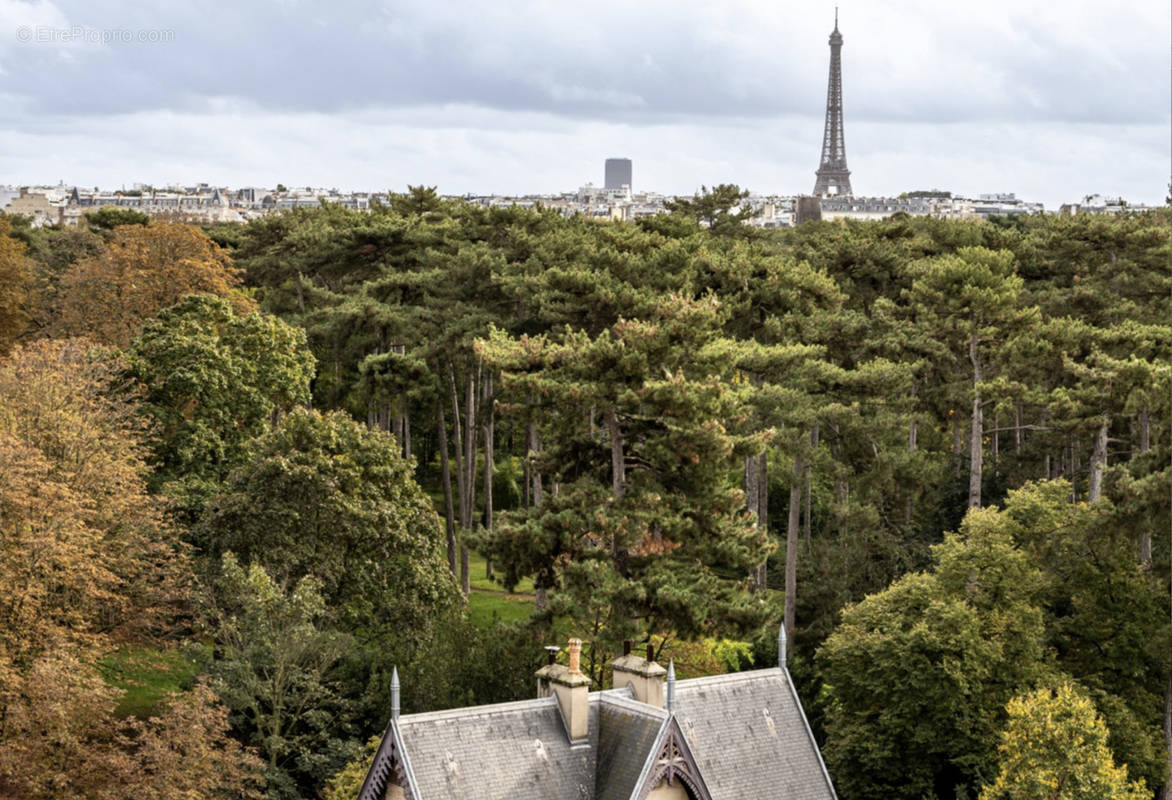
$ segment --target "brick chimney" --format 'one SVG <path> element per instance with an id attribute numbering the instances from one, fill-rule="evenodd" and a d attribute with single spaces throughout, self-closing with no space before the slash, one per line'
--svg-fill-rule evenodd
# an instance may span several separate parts
<path id="1" fill-rule="evenodd" d="M 653 660 L 653 645 L 648 644 L 646 659 L 630 653 L 630 642 L 624 642 L 624 654 L 611 662 L 614 688 L 619 689 L 630 686 L 636 700 L 660 708 L 665 706 L 664 684 L 667 671 Z"/>
<path id="2" fill-rule="evenodd" d="M 588 728 L 589 709 L 588 704 L 588 693 L 591 680 L 580 672 L 581 639 L 573 638 L 568 643 L 569 666 L 554 663 L 557 648 L 546 648 L 551 662 L 537 671 L 538 697 L 546 697 L 551 694 L 556 697 L 563 723 L 571 742 L 587 739 L 589 733 Z"/>

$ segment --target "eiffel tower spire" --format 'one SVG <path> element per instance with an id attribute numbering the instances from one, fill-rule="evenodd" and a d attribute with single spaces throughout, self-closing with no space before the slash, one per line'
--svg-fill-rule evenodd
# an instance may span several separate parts
<path id="1" fill-rule="evenodd" d="M 816 181 L 813 194 L 817 196 L 836 195 L 851 195 L 850 173 L 846 162 L 843 128 L 841 58 L 843 38 L 838 29 L 838 11 L 835 7 L 835 27 L 829 38 L 831 53 L 824 134 L 820 165 L 816 173 Z"/>

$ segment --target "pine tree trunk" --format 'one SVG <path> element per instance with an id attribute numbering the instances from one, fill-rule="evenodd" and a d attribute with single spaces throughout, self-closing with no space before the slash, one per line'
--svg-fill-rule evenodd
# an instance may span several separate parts
<path id="1" fill-rule="evenodd" d="M 1023 441 L 1023 407 L 1022 403 L 1018 402 L 1015 407 L 1014 454 L 1020 454 Z"/>
<path id="2" fill-rule="evenodd" d="M 913 402 L 908 429 L 908 450 L 914 452 L 917 448 L 918 426 L 916 410 L 917 386 L 913 383 L 911 390 L 911 397 Z"/>
<path id="3" fill-rule="evenodd" d="M 448 368 L 454 418 L 453 429 L 455 436 L 456 470 L 457 474 L 457 489 L 459 497 L 459 520 L 461 529 L 466 531 L 471 525 L 471 514 L 469 498 L 468 473 L 466 466 L 467 460 L 461 421 L 458 394 L 453 369 L 449 361 Z M 466 545 L 461 543 L 459 548 L 460 554 L 460 576 L 461 588 L 466 599 L 470 593 L 470 578 L 468 571 L 469 553 Z"/>
<path id="4" fill-rule="evenodd" d="M 756 455 L 745 456 L 744 464 L 745 509 L 752 519 L 754 528 L 760 529 L 760 524 L 758 516 L 760 503 L 758 493 L 759 484 L 758 479 L 758 459 Z M 759 581 L 759 565 L 750 569 L 749 573 L 752 580 L 751 591 L 755 593 L 762 588 Z"/>
<path id="5" fill-rule="evenodd" d="M 626 489 L 624 442 L 614 407 L 606 409 L 605 416 L 610 443 L 612 463 L 612 487 L 616 501 L 621 499 Z M 628 558 L 629 550 L 622 543 L 616 530 L 612 544 L 612 557 L 617 572 L 624 578 L 628 576 L 629 569 Z"/>
<path id="6" fill-rule="evenodd" d="M 528 423 L 526 434 L 526 447 L 527 453 L 526 464 L 526 478 L 527 506 L 538 509 L 542 504 L 542 478 L 540 473 L 536 468 L 534 461 L 540 450 L 540 442 L 535 421 L 531 419 Z"/>
<path id="7" fill-rule="evenodd" d="M 485 420 L 483 433 L 484 439 L 485 462 L 484 485 L 484 525 L 486 532 L 491 533 L 493 526 L 493 495 L 495 415 L 494 411 L 493 388 L 493 379 L 491 373 L 485 377 L 483 384 L 483 395 L 482 410 Z M 486 578 L 492 579 L 493 575 L 492 561 L 486 555 Z"/>
<path id="8" fill-rule="evenodd" d="M 805 476 L 804 499 L 803 537 L 808 553 L 811 541 L 812 519 L 812 470 L 810 464 L 806 462 L 804 472 Z M 820 432 L 819 426 L 815 425 L 810 432 L 810 438 L 811 454 L 818 448 Z"/>
<path id="9" fill-rule="evenodd" d="M 1100 426 L 1097 432 L 1090 467 L 1088 483 L 1088 502 L 1095 502 L 1101 499 L 1103 474 L 1107 464 L 1108 422 L 1104 421 Z"/>
<path id="10" fill-rule="evenodd" d="M 1153 532 L 1150 524 L 1146 524 L 1141 534 L 1140 551 L 1140 563 L 1146 568 L 1150 568 L 1152 561 Z M 1145 408 L 1140 414 L 1140 451 L 1147 453 L 1150 449 L 1150 415 L 1149 410 Z M 1166 784 L 1165 793 L 1172 792 Z M 1172 737 L 1169 742 L 1172 749 Z M 1167 799 L 1172 800 L 1172 796 Z"/>
<path id="11" fill-rule="evenodd" d="M 451 481 L 451 475 L 445 417 L 442 402 L 437 402 L 437 434 L 439 445 L 441 461 L 441 481 L 444 499 L 445 517 L 445 528 L 447 540 L 447 556 L 450 570 L 454 578 L 458 576 L 457 551 L 457 543 L 455 533 L 454 508 Z"/>
<path id="12" fill-rule="evenodd" d="M 954 477 L 959 479 L 961 474 L 962 452 L 962 440 L 963 436 L 960 415 L 956 414 L 953 424 L 953 447 Z"/>
<path id="13" fill-rule="evenodd" d="M 464 458 L 466 498 L 462 510 L 462 525 L 466 531 L 471 531 L 475 511 L 476 465 L 476 448 L 477 430 L 475 422 L 476 418 L 476 391 L 479 374 L 474 376 L 470 367 L 466 377 L 464 432 Z M 467 544 L 461 544 L 461 584 L 466 597 L 470 592 L 470 581 L 469 566 L 470 554 Z"/>
<path id="14" fill-rule="evenodd" d="M 759 463 L 756 455 L 745 456 L 744 468 L 745 509 L 752 515 L 756 526 L 759 506 L 758 488 L 759 484 L 757 476 Z"/>
<path id="15" fill-rule="evenodd" d="M 982 379 L 982 373 L 977 345 L 976 334 L 970 336 L 969 353 L 973 371 L 973 396 L 970 438 L 970 471 L 968 508 L 977 508 L 981 506 L 983 443 L 983 412 L 979 384 Z"/>
<path id="16" fill-rule="evenodd" d="M 531 419 L 527 423 L 526 440 L 526 488 L 527 504 L 534 509 L 540 508 L 542 504 L 542 492 L 541 475 L 535 467 L 533 461 L 540 448 L 539 438 L 535 421 Z M 548 589 L 540 572 L 535 579 L 535 606 L 538 611 L 544 611 L 548 605 Z"/>
<path id="17" fill-rule="evenodd" d="M 796 594 L 796 572 L 797 550 L 799 532 L 801 491 L 804 466 L 801 453 L 795 455 L 791 475 L 789 506 L 787 526 L 785 572 L 784 623 L 787 637 L 792 642 L 795 622 Z"/>
<path id="18" fill-rule="evenodd" d="M 296 295 L 299 312 L 304 315 L 306 312 L 306 308 L 301 281 L 303 276 L 299 272 L 297 279 L 295 286 L 296 286 Z"/>
<path id="19" fill-rule="evenodd" d="M 465 523 L 465 515 L 467 491 L 465 484 L 465 470 L 463 464 L 463 436 L 459 402 L 457 388 L 451 363 L 449 362 L 448 369 L 453 417 L 454 447 L 458 498 L 459 502 L 459 521 L 462 528 Z"/>
<path id="20" fill-rule="evenodd" d="M 758 501 L 757 516 L 758 524 L 768 538 L 768 464 L 767 453 L 763 452 L 758 458 L 757 478 L 758 486 L 757 493 Z M 756 579 L 756 585 L 763 590 L 767 589 L 767 557 L 758 567 Z"/>
<path id="21" fill-rule="evenodd" d="M 403 454 L 406 459 L 410 460 L 412 457 L 412 444 L 410 418 L 409 414 L 403 417 Z"/>
<path id="22" fill-rule="evenodd" d="M 406 435 L 405 430 L 405 417 L 403 414 L 403 410 L 405 402 L 405 397 L 400 393 L 399 404 L 396 415 L 391 419 L 390 426 L 393 434 L 399 446 L 401 454 L 406 454 L 407 450 L 405 440 Z M 403 344 L 391 344 L 388 351 L 397 355 L 404 355 L 407 347 Z"/>
<path id="23" fill-rule="evenodd" d="M 622 497 L 626 488 L 624 445 L 621 430 L 618 423 L 617 416 L 613 408 L 609 408 L 606 412 L 605 417 L 608 429 L 612 462 L 612 489 L 616 500 Z"/>

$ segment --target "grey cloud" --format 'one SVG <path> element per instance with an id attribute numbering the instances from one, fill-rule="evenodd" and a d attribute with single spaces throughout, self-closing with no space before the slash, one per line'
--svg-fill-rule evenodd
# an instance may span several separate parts
<path id="1" fill-rule="evenodd" d="M 174 30 L 174 41 L 166 44 L 63 45 L 6 43 L 0 51 L 0 92 L 26 96 L 30 113 L 90 116 L 162 109 L 201 111 L 225 96 L 265 110 L 332 112 L 462 104 L 512 112 L 531 111 L 633 124 L 657 124 L 674 118 L 767 117 L 782 114 L 820 115 L 825 89 L 830 7 L 801 13 L 769 3 L 738 2 L 708 6 L 662 2 L 641 4 L 601 2 L 585 7 L 536 2 L 490 3 L 334 0 L 328 4 L 287 0 L 145 4 L 128 0 L 59 0 L 53 5 L 70 24 L 98 28 Z M 1012 28 L 973 25 L 973 16 L 952 24 L 937 10 L 935 40 L 927 45 L 907 33 L 937 6 L 910 0 L 874 9 L 870 4 L 844 12 L 847 119 L 938 121 L 978 120 L 1157 121 L 1167 118 L 1166 32 L 1138 31 L 1125 38 L 1121 24 L 1104 29 L 1100 36 L 1119 39 L 1117 47 L 1091 48 L 1049 29 L 1032 27 L 1025 11 Z"/>

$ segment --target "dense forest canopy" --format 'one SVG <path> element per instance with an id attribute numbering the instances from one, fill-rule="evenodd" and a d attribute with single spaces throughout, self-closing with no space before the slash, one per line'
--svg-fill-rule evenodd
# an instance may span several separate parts
<path id="1" fill-rule="evenodd" d="M 790 667 L 842 798 L 1084 797 L 1073 790 L 1031 795 L 1037 786 L 1095 786 L 1099 797 L 1167 796 L 1172 687 L 1169 625 L 1170 425 L 1169 218 L 1168 213 L 951 221 L 903 216 L 870 223 L 819 222 L 764 233 L 743 224 L 737 187 L 722 186 L 637 223 L 604 223 L 538 209 L 473 207 L 416 187 L 365 213 L 328 205 L 205 228 L 96 214 L 83 229 L 33 228 L 19 216 L 0 222 L 0 797 L 254 796 L 346 798 L 388 713 L 390 671 L 400 669 L 405 712 L 527 697 L 543 645 L 575 634 L 586 640 L 584 667 L 600 685 L 625 638 L 647 643 L 691 674 L 774 664 L 778 622 L 790 633 Z M 1085 759 L 1045 744 L 1080 728 Z"/>

